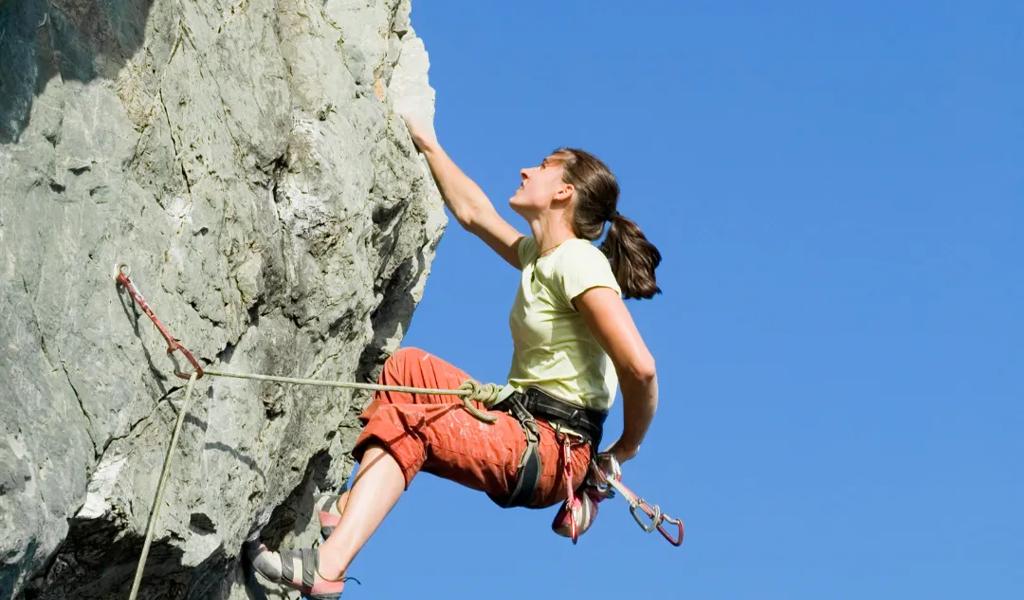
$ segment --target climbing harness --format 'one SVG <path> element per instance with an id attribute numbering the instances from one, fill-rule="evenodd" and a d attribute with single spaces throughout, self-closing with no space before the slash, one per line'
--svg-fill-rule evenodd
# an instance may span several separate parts
<path id="1" fill-rule="evenodd" d="M 205 376 L 233 378 L 312 386 L 455 396 L 462 398 L 464 408 L 477 419 L 487 423 L 496 423 L 497 417 L 481 411 L 473 402 L 478 402 L 489 409 L 509 412 L 521 423 L 528 444 L 522 456 L 514 490 L 508 499 L 491 498 L 504 507 L 528 505 L 536 488 L 542 469 L 539 447 L 540 434 L 535 417 L 544 418 L 556 428 L 562 448 L 563 473 L 566 483 L 567 498 L 563 510 L 568 508 L 570 517 L 581 507 L 572 489 L 571 432 L 593 448 L 600 443 L 605 413 L 587 410 L 553 398 L 535 388 L 529 388 L 523 392 L 511 391 L 510 387 L 468 379 L 455 389 L 446 389 L 297 378 L 259 374 L 228 372 L 204 368 L 189 350 L 162 323 L 131 279 L 129 265 L 116 264 L 114 279 L 154 324 L 168 345 L 168 355 L 178 352 L 192 365 L 192 372 L 184 372 L 175 368 L 175 375 L 187 381 L 184 397 L 166 453 L 149 517 L 143 546 L 137 566 L 129 599 L 136 600 L 158 517 L 163 494 L 168 478 L 174 450 L 190 403 L 195 382 Z M 657 529 L 674 545 L 682 544 L 683 526 L 681 521 L 663 515 L 657 505 L 653 508 L 622 485 L 619 477 L 605 477 L 592 459 L 591 469 L 602 473 L 599 485 L 590 487 L 600 490 L 601 497 L 611 497 L 610 487 L 619 490 L 630 503 L 634 519 L 648 532 Z M 672 538 L 662 526 L 663 521 L 679 526 L 679 538 Z M 582 531 L 578 530 L 575 519 L 570 519 L 570 536 L 575 544 Z M 642 510 L 651 521 L 645 523 L 637 513 Z"/>
<path id="2" fill-rule="evenodd" d="M 587 409 L 552 396 L 535 387 L 528 387 L 524 390 L 513 392 L 510 396 L 509 401 L 513 397 L 517 398 L 525 410 L 536 416 L 544 419 L 550 423 L 579 433 L 595 447 L 599 446 L 603 435 L 603 424 L 607 416 L 607 412 Z M 503 401 L 500 401 L 491 408 L 497 410 L 503 410 Z"/>
<path id="3" fill-rule="evenodd" d="M 507 412 L 519 421 L 523 429 L 527 444 L 522 454 L 513 491 L 507 499 L 488 494 L 501 507 L 529 506 L 538 484 L 543 467 L 539 447 L 539 432 L 535 418 L 541 418 L 557 429 L 561 436 L 563 430 L 578 432 L 578 436 L 585 442 L 590 442 L 592 449 L 600 444 L 606 412 L 588 410 L 553 397 L 534 387 L 529 387 L 522 391 L 516 391 L 504 396 L 499 396 L 499 401 L 491 406 L 491 410 Z M 571 464 L 569 473 L 571 481 Z"/>

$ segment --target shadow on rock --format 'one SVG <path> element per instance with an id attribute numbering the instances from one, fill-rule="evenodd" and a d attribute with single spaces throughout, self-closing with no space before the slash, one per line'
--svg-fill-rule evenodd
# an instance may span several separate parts
<path id="1" fill-rule="evenodd" d="M 89 82 L 97 78 L 114 79 L 121 68 L 143 44 L 146 24 L 153 0 L 8 0 L 0 3 L 0 76 L 0 143 L 14 143 L 28 124 L 34 99 L 44 91 L 51 80 L 58 77 L 63 81 Z"/>

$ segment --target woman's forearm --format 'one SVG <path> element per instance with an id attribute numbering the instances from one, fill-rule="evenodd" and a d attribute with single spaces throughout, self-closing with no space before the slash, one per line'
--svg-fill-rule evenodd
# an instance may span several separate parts
<path id="1" fill-rule="evenodd" d="M 427 159 L 431 172 L 445 202 L 459 223 L 464 227 L 468 227 L 473 221 L 474 215 L 479 214 L 481 210 L 490 205 L 490 201 L 478 185 L 459 168 L 436 141 L 420 145 L 421 151 Z"/>
<path id="2" fill-rule="evenodd" d="M 620 463 L 630 459 L 636 455 L 656 412 L 658 401 L 658 387 L 656 374 L 652 373 L 649 377 L 640 377 L 634 376 L 620 377 L 620 385 L 622 390 L 624 423 L 622 436 L 607 450 L 616 456 Z"/>

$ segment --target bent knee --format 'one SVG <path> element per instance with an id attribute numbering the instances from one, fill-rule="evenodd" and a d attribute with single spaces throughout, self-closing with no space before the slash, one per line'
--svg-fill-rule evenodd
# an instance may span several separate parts
<path id="1" fill-rule="evenodd" d="M 385 368 L 389 363 L 394 367 L 398 367 L 403 364 L 420 360 L 429 355 L 426 351 L 417 347 L 408 346 L 397 349 L 385 362 Z"/>
<path id="2" fill-rule="evenodd" d="M 391 382 L 404 381 L 405 375 L 409 370 L 406 365 L 413 364 L 429 355 L 427 352 L 419 348 L 410 346 L 397 349 L 393 354 L 386 359 L 381 372 L 381 380 L 387 374 L 388 378 Z M 383 380 L 379 383 L 388 383 Z"/>

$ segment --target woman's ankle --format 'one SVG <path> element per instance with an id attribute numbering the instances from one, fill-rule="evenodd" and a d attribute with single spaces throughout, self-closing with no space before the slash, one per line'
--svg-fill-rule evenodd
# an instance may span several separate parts
<path id="1" fill-rule="evenodd" d="M 344 575 L 344 571 L 339 572 L 336 577 L 328 577 L 323 571 L 320 566 L 317 569 L 317 575 L 323 580 L 329 582 L 344 582 L 345 578 Z"/>
<path id="2" fill-rule="evenodd" d="M 324 552 L 324 547 L 320 546 L 319 551 L 317 571 L 319 576 L 326 581 L 340 581 L 344 578 L 344 574 L 347 566 L 339 560 L 334 552 Z"/>

